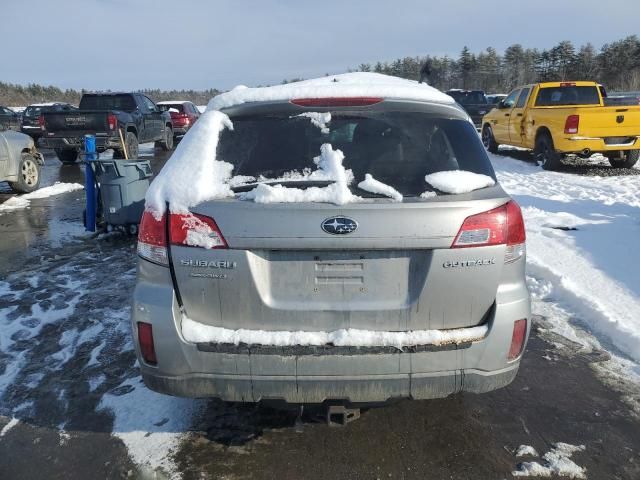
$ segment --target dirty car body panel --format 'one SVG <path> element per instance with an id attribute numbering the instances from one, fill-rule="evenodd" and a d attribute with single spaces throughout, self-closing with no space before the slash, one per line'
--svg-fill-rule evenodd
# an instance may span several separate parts
<path id="1" fill-rule="evenodd" d="M 218 149 L 220 157 L 235 165 L 234 174 L 279 178 L 284 171 L 310 166 L 319 146 L 325 140 L 345 153 L 345 167 L 353 170 L 353 192 L 364 200 L 339 206 L 327 203 L 256 203 L 233 198 L 204 202 L 191 209 L 194 214 L 214 219 L 228 247 L 208 249 L 172 244 L 167 247 L 168 266 L 140 258 L 132 312 L 134 339 L 145 383 L 152 389 L 169 394 L 192 397 L 216 397 L 229 401 L 253 402 L 275 400 L 298 404 L 341 402 L 348 404 L 375 404 L 399 398 L 441 398 L 460 391 L 485 392 L 510 384 L 518 370 L 521 352 L 509 359 L 515 321 L 524 321 L 523 346 L 530 327 L 530 303 L 524 275 L 524 245 L 518 259 L 506 261 L 511 247 L 504 243 L 466 248 L 451 248 L 467 218 L 504 207 L 512 201 L 499 185 L 457 195 L 433 192 L 429 199 L 419 195 L 428 188 L 423 175 L 444 170 L 469 170 L 496 178 L 468 115 L 458 106 L 412 101 L 388 100 L 366 107 L 301 107 L 288 102 L 253 103 L 226 109 L 235 130 L 223 132 Z M 235 330 L 329 332 L 347 328 L 373 332 L 454 331 L 486 326 L 484 336 L 456 343 L 393 346 L 275 345 L 186 341 L 181 328 L 184 316 L 204 325 Z M 397 203 L 355 188 L 366 172 L 402 192 L 405 200 Z M 323 138 L 319 130 L 297 114 L 310 111 L 331 112 L 330 134 Z M 349 234 L 331 235 L 322 229 L 323 222 L 334 217 L 352 219 L 358 227 Z M 151 325 L 155 362 L 148 362 L 141 348 L 140 324 Z"/>

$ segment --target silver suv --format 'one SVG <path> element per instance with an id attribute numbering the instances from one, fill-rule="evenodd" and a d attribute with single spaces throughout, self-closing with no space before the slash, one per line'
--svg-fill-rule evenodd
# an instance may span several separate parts
<path id="1" fill-rule="evenodd" d="M 428 399 L 460 392 L 487 392 L 507 385 L 515 378 L 530 329 L 530 300 L 525 281 L 525 230 L 519 207 L 495 181 L 494 171 L 468 115 L 456 104 L 420 100 L 359 97 L 251 101 L 221 109 L 234 125 L 221 133 L 216 156 L 233 165 L 232 196 L 199 203 L 187 213 L 144 214 L 138 239 L 139 266 L 133 304 L 132 325 L 142 374 L 147 387 L 167 394 L 191 397 L 218 397 L 227 401 L 252 402 L 275 400 L 296 404 L 340 403 L 347 405 L 373 404 L 399 398 Z M 348 194 L 332 202 L 327 190 L 341 181 Z M 338 153 L 345 169 L 336 178 L 326 173 L 341 162 L 329 165 Z M 206 242 L 191 242 L 198 226 L 207 228 Z"/>

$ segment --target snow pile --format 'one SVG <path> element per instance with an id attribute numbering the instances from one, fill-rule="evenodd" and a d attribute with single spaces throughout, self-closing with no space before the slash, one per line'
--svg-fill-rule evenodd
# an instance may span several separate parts
<path id="1" fill-rule="evenodd" d="M 252 200 L 257 203 L 299 203 L 304 202 L 331 203 L 342 205 L 360 200 L 361 198 L 352 194 L 348 187 L 349 183 L 353 180 L 353 174 L 351 170 L 346 170 L 343 165 L 344 155 L 341 150 L 334 150 L 330 144 L 322 144 L 320 156 L 314 158 L 314 162 L 319 168 L 302 178 L 312 181 L 319 180 L 335 181 L 326 187 L 310 187 L 305 189 L 293 188 L 288 188 L 278 184 L 274 185 L 260 184 L 252 190 L 238 195 L 241 200 Z"/>
<path id="2" fill-rule="evenodd" d="M 545 285 L 543 295 L 560 302 L 559 308 L 571 312 L 561 318 L 552 315 L 558 331 L 572 332 L 565 323 L 572 317 L 578 318 L 591 332 L 634 360 L 640 362 L 640 285 L 638 281 L 637 240 L 640 236 L 638 213 L 640 206 L 640 176 L 588 177 L 569 173 L 545 171 L 534 165 L 503 156 L 490 155 L 500 184 L 521 205 L 527 231 L 527 274 Z M 537 302 L 539 309 L 546 302 Z"/>
<path id="3" fill-rule="evenodd" d="M 453 104 L 454 100 L 449 96 L 424 83 L 375 73 L 363 72 L 355 72 L 346 74 L 334 75 L 281 85 L 259 88 L 248 88 L 244 86 L 239 86 L 230 91 L 216 96 L 209 102 L 207 110 L 217 110 L 251 102 L 278 101 L 284 101 L 307 98 L 360 97 L 379 97 L 389 99 L 403 99 L 430 102 Z"/>
<path id="4" fill-rule="evenodd" d="M 152 183 L 146 195 L 146 208 L 152 211 L 156 216 L 160 216 L 165 212 L 166 202 L 170 202 L 170 210 L 175 213 L 188 213 L 189 208 L 204 201 L 234 196 L 227 182 L 231 176 L 233 165 L 216 159 L 216 151 L 219 139 L 219 133 L 225 128 L 234 129 L 231 121 L 225 114 L 215 111 L 207 111 L 193 126 L 178 145 L 172 156 Z"/>
<path id="5" fill-rule="evenodd" d="M 543 456 L 544 464 L 536 462 L 524 462 L 518 465 L 518 470 L 511 472 L 514 477 L 550 477 L 554 475 L 563 476 L 575 479 L 586 479 L 586 470 L 575 463 L 570 459 L 574 453 L 586 450 L 584 445 L 576 446 L 560 442 L 554 444 L 554 448 Z"/>
<path id="6" fill-rule="evenodd" d="M 312 124 L 320 129 L 322 134 L 328 134 L 330 131 L 327 125 L 331 120 L 331 112 L 306 112 L 295 116 L 298 117 L 305 117 L 310 119 Z"/>
<path id="7" fill-rule="evenodd" d="M 400 348 L 406 346 L 455 344 L 481 340 L 487 334 L 488 326 L 482 326 L 449 330 L 421 330 L 401 332 L 387 331 L 372 331 L 356 329 L 342 329 L 328 332 L 322 331 L 272 331 L 240 329 L 236 330 L 206 325 L 183 316 L 182 323 L 182 332 L 185 339 L 190 342 L 197 343 L 217 343 L 258 345 L 289 346 L 301 345 L 306 346 L 319 346 L 326 345 L 360 347 L 381 346 L 390 346 Z"/>
<path id="8" fill-rule="evenodd" d="M 372 175 L 367 173 L 364 180 L 358 184 L 358 187 L 363 190 L 373 193 L 380 194 L 387 196 L 391 198 L 397 202 L 402 202 L 403 198 L 402 194 L 397 191 L 396 189 L 377 180 L 372 177 Z"/>
<path id="9" fill-rule="evenodd" d="M 516 457 L 529 456 L 533 456 L 537 457 L 539 455 L 538 454 L 534 447 L 526 445 L 520 445 L 515 454 Z"/>
<path id="10" fill-rule="evenodd" d="M 442 171 L 427 175 L 425 177 L 426 182 L 433 187 L 445 193 L 454 194 L 461 194 L 466 193 L 483 188 L 495 185 L 495 181 L 490 176 L 462 170 L 452 170 L 450 171 Z"/>
<path id="11" fill-rule="evenodd" d="M 6 211 L 10 211 L 24 208 L 30 205 L 30 200 L 45 198 L 85 188 L 83 186 L 77 183 L 64 183 L 56 182 L 54 185 L 42 188 L 30 193 L 12 197 L 0 205 L 0 212 Z"/>

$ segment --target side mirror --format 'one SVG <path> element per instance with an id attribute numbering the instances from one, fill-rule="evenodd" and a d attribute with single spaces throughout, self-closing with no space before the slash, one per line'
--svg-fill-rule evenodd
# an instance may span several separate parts
<path id="1" fill-rule="evenodd" d="M 505 105 L 504 100 L 502 100 L 497 104 L 497 108 L 500 109 L 506 108 L 505 107 Z"/>

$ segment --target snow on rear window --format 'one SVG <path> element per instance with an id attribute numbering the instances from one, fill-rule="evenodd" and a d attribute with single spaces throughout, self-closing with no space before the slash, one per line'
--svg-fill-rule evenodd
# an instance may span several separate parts
<path id="1" fill-rule="evenodd" d="M 461 170 L 455 170 L 451 171 L 442 171 L 424 176 L 427 183 L 436 189 L 442 192 L 452 194 L 459 194 L 468 193 L 483 188 L 489 187 L 495 185 L 495 180 L 489 176 L 472 172 Z"/>
<path id="2" fill-rule="evenodd" d="M 323 134 L 328 134 L 330 131 L 327 125 L 331 120 L 331 112 L 305 112 L 295 116 L 298 117 L 304 117 L 309 118 L 312 124 L 319 128 Z"/>
<path id="3" fill-rule="evenodd" d="M 397 202 L 401 202 L 403 198 L 402 194 L 397 191 L 396 189 L 377 180 L 372 177 L 372 175 L 367 173 L 364 180 L 358 184 L 358 187 L 363 190 L 373 193 L 384 195 L 391 198 Z"/>

